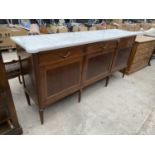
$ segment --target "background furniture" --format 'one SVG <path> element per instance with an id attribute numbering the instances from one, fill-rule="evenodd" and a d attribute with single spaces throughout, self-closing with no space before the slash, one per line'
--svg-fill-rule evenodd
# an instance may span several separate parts
<path id="1" fill-rule="evenodd" d="M 74 25 L 72 29 L 73 32 L 78 32 L 79 31 L 79 27 L 76 25 Z"/>
<path id="2" fill-rule="evenodd" d="M 89 31 L 93 31 L 96 30 L 96 26 L 94 25 L 90 27 L 89 26 Z"/>
<path id="3" fill-rule="evenodd" d="M 10 79 L 18 77 L 20 85 L 21 83 L 22 85 L 21 76 L 20 78 L 21 73 L 20 68 L 20 64 L 19 60 L 11 60 L 13 61 L 6 62 L 4 63 L 7 77 L 7 79 Z"/>
<path id="4" fill-rule="evenodd" d="M 8 79 L 12 79 L 18 77 L 20 85 L 21 84 L 22 84 L 21 76 L 22 74 L 24 75 L 28 73 L 28 64 L 29 62 L 25 59 L 24 59 L 21 61 L 23 65 L 23 70 L 21 73 L 20 62 L 19 60 L 13 60 L 8 62 L 4 62 L 6 72 L 7 78 Z"/>
<path id="5" fill-rule="evenodd" d="M 149 62 L 155 46 L 155 38 L 144 36 L 137 36 L 135 42 L 129 61 L 128 68 L 127 66 L 126 74 L 130 74 L 139 70 L 149 65 Z"/>
<path id="6" fill-rule="evenodd" d="M 147 36 L 155 38 L 155 28 L 152 28 L 144 32 L 144 35 Z M 153 59 L 155 59 L 155 46 L 152 54 L 152 55 L 150 59 L 150 61 Z M 150 65 L 150 62 L 149 63 Z"/>
<path id="7" fill-rule="evenodd" d="M 18 121 L 15 108 L 12 97 L 9 85 L 7 78 L 6 72 L 5 71 L 5 67 L 3 63 L 1 52 L 0 53 L 0 74 L 1 72 L 0 79 L 0 134 L 22 134 L 22 130 L 18 122 Z"/>
<path id="8" fill-rule="evenodd" d="M 79 26 L 79 31 L 88 31 L 88 28 L 86 26 L 82 25 Z"/>
<path id="9" fill-rule="evenodd" d="M 57 33 L 57 26 L 55 25 L 49 25 L 51 26 L 47 27 L 47 30 L 49 34 Z"/>
<path id="10" fill-rule="evenodd" d="M 97 31 L 98 30 L 102 30 L 106 29 L 106 26 L 98 24 L 96 26 Z"/>
<path id="11" fill-rule="evenodd" d="M 45 25 L 41 25 L 40 28 L 40 33 L 44 34 L 48 34 L 49 33 L 47 27 Z"/>
<path id="12" fill-rule="evenodd" d="M 28 33 L 28 35 L 39 35 L 40 34 L 39 26 L 36 24 L 31 24 L 30 29 Z M 46 28 L 44 27 L 41 28 L 43 29 L 40 28 L 42 30 L 41 34 L 42 33 L 46 32 Z M 44 31 L 44 29 L 45 29 L 45 30 Z"/>
<path id="13" fill-rule="evenodd" d="M 15 49 L 16 47 L 15 43 L 12 41 L 11 41 L 10 37 L 13 36 L 19 36 L 26 35 L 28 34 L 27 30 L 20 28 L 10 28 L 6 26 L 0 26 L 0 35 L 3 41 L 0 45 L 0 50 L 4 50 Z"/>
<path id="14" fill-rule="evenodd" d="M 65 26 L 58 26 L 58 33 L 61 33 L 68 32 L 68 28 Z"/>

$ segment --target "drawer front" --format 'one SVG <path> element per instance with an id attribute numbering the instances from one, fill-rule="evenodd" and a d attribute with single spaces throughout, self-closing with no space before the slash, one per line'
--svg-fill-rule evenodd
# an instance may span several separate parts
<path id="1" fill-rule="evenodd" d="M 135 36 L 133 37 L 121 38 L 119 44 L 119 49 L 128 48 L 132 47 L 135 40 Z"/>
<path id="2" fill-rule="evenodd" d="M 79 46 L 81 47 L 78 47 L 68 48 L 55 50 L 48 52 L 44 53 L 40 53 L 39 56 L 39 62 L 41 66 L 43 66 L 49 64 L 63 61 L 67 59 L 78 57 L 81 57 L 83 54 L 83 47 Z"/>
<path id="3" fill-rule="evenodd" d="M 100 51 L 105 51 L 105 52 L 109 49 L 113 49 L 117 47 L 117 40 L 115 40 L 111 41 L 103 42 L 95 43 L 87 45 L 86 49 L 87 53 L 92 53 Z"/>

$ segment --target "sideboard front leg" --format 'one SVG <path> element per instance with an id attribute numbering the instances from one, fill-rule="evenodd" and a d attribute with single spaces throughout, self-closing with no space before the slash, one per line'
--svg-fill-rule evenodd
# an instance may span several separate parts
<path id="1" fill-rule="evenodd" d="M 123 73 L 122 78 L 124 78 L 126 71 L 126 67 L 124 70 L 123 68 Z"/>
<path id="2" fill-rule="evenodd" d="M 44 109 L 39 109 L 39 112 L 41 124 L 44 124 Z"/>
<path id="3" fill-rule="evenodd" d="M 31 106 L 30 98 L 28 94 L 25 92 L 25 94 L 27 101 L 28 105 Z"/>
<path id="4" fill-rule="evenodd" d="M 79 104 L 81 102 L 82 90 L 82 89 L 79 90 L 78 99 Z"/>

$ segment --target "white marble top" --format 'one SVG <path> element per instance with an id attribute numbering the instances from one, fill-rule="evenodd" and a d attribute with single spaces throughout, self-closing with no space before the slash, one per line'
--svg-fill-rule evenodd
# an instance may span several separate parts
<path id="1" fill-rule="evenodd" d="M 77 32 L 62 33 L 54 34 L 37 35 L 33 36 L 23 36 L 11 37 L 12 40 L 17 44 L 23 48 L 29 53 L 36 53 L 44 51 L 56 49 L 73 46 L 86 44 L 95 42 L 113 40 L 111 39 L 116 39 L 125 37 L 137 35 L 139 33 L 137 32 L 132 32 L 121 30 L 115 29 L 112 29 L 108 30 L 101 30 L 95 31 Z"/>

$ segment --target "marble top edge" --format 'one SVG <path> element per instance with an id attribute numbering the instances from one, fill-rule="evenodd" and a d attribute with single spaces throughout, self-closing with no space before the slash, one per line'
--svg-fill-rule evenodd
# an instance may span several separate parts
<path id="1" fill-rule="evenodd" d="M 117 39 L 125 37 L 134 36 L 140 33 L 141 32 L 132 32 L 123 30 L 115 29 L 111 29 L 109 30 L 100 30 L 94 31 L 76 32 L 63 33 L 51 34 L 47 34 L 31 36 L 21 36 L 11 37 L 11 38 L 15 43 L 23 48 L 29 53 L 37 53 L 39 52 L 52 50 L 69 47 L 81 45 L 98 42 L 102 41 L 106 41 L 110 40 Z"/>

